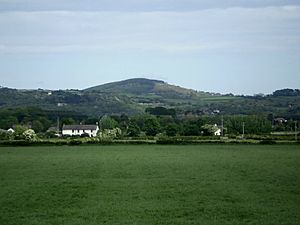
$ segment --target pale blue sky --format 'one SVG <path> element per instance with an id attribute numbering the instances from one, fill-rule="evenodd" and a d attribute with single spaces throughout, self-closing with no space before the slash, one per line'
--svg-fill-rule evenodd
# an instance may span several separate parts
<path id="1" fill-rule="evenodd" d="M 165 80 L 169 83 L 204 91 L 241 94 L 268 93 L 281 88 L 300 88 L 300 1 L 284 0 L 137 0 L 0 0 L 0 85 L 19 88 L 80 89 L 108 82 L 137 77 L 142 77 Z"/>

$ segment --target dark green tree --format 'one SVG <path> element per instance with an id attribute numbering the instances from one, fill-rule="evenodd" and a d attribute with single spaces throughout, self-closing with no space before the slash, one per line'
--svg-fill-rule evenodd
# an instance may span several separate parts
<path id="1" fill-rule="evenodd" d="M 102 130 L 105 129 L 112 129 L 118 127 L 118 122 L 116 120 L 109 116 L 105 116 L 101 118 L 100 122 L 100 126 Z"/>
<path id="2" fill-rule="evenodd" d="M 32 129 L 37 133 L 39 133 L 43 131 L 44 129 L 44 125 L 38 120 L 36 120 L 32 122 Z"/>
<path id="3" fill-rule="evenodd" d="M 136 123 L 132 122 L 131 122 L 128 127 L 127 131 L 127 135 L 130 137 L 135 137 L 139 136 L 140 132 L 140 128 L 139 127 Z"/>
<path id="4" fill-rule="evenodd" d="M 72 125 L 76 124 L 76 121 L 72 118 L 64 118 L 63 120 L 62 118 L 61 124 L 68 125 Z"/>
<path id="5" fill-rule="evenodd" d="M 176 136 L 178 133 L 179 132 L 178 125 L 177 126 L 174 122 L 173 124 L 170 124 L 166 127 L 165 132 L 166 130 L 166 135 L 169 136 Z"/>
<path id="6" fill-rule="evenodd" d="M 160 132 L 160 125 L 156 117 L 150 117 L 145 120 L 145 129 L 146 135 L 153 136 L 154 136 Z"/>

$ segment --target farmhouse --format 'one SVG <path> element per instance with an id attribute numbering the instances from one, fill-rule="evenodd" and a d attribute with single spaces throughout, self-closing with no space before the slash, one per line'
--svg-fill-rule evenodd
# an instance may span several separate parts
<path id="1" fill-rule="evenodd" d="M 222 131 L 221 130 L 219 127 L 214 133 L 215 136 L 221 136 Z"/>
<path id="2" fill-rule="evenodd" d="M 288 121 L 284 118 L 276 118 L 275 117 L 274 122 L 279 123 L 287 123 Z"/>
<path id="3" fill-rule="evenodd" d="M 222 131 L 218 126 L 216 123 L 214 126 L 215 129 L 214 134 L 216 136 L 221 136 L 222 132 Z"/>
<path id="4" fill-rule="evenodd" d="M 15 131 L 11 128 L 7 129 L 9 130 L 1 129 L 0 128 L 0 133 L 14 133 Z"/>
<path id="5" fill-rule="evenodd" d="M 79 135 L 87 134 L 91 137 L 95 137 L 96 136 L 99 129 L 98 125 L 63 125 L 62 130 L 62 135 L 76 136 Z"/>

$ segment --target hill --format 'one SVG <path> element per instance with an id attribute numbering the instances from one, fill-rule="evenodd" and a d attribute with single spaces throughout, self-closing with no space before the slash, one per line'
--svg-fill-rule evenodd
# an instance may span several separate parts
<path id="1" fill-rule="evenodd" d="M 163 81 L 157 80 L 153 80 L 142 78 L 133 78 L 135 79 L 130 79 L 121 81 L 113 82 L 100 85 L 83 90 L 86 91 L 91 91 L 102 92 L 117 93 L 138 94 L 150 93 L 154 90 L 156 85 L 162 85 L 166 83 Z"/>
<path id="2" fill-rule="evenodd" d="M 300 118 L 300 94 L 299 90 L 287 89 L 277 90 L 272 94 L 264 96 L 241 96 L 225 95 L 203 92 L 172 85 L 160 80 L 151 80 L 143 78 L 136 78 L 127 80 L 109 83 L 88 88 L 84 90 L 45 90 L 41 89 L 33 90 L 22 90 L 6 88 L 0 88 L 0 109 L 15 108 L 19 108 L 31 106 L 38 107 L 45 110 L 65 112 L 70 112 L 91 117 L 98 117 L 105 114 L 124 114 L 131 115 L 143 113 L 147 107 L 163 107 L 175 109 L 177 115 L 185 115 L 196 116 L 217 114 L 228 115 L 237 115 L 272 114 L 277 117 Z"/>
<path id="3" fill-rule="evenodd" d="M 143 78 L 136 78 L 115 82 L 105 84 L 89 88 L 84 90 L 86 92 L 94 92 L 115 93 L 119 93 L 131 95 L 153 95 L 171 98 L 189 98 L 195 96 L 205 95 L 205 92 L 198 92 L 194 90 L 190 89 L 183 88 L 179 86 L 171 85 L 163 81 L 159 80 L 154 80 Z M 210 95 L 207 92 L 206 95 Z"/>

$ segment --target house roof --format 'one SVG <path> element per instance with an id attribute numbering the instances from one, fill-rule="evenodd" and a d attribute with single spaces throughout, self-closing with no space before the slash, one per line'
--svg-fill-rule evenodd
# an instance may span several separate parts
<path id="1" fill-rule="evenodd" d="M 62 131 L 63 130 L 97 130 L 97 127 L 99 126 L 95 125 L 63 125 Z"/>
<path id="2" fill-rule="evenodd" d="M 54 127 L 48 127 L 50 128 L 46 131 L 49 132 L 57 132 L 60 130 L 58 128 L 53 126 Z"/>
<path id="3" fill-rule="evenodd" d="M 0 129 L 0 133 L 7 133 L 9 131 L 2 129 Z"/>
<path id="4" fill-rule="evenodd" d="M 280 118 L 276 118 L 273 120 L 287 120 L 284 118 L 278 117 Z"/>

